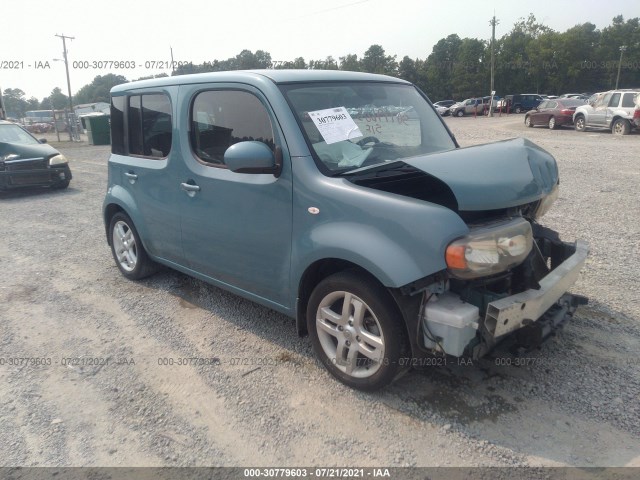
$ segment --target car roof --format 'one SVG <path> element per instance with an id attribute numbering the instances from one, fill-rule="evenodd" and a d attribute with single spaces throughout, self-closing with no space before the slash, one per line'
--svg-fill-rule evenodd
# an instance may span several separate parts
<path id="1" fill-rule="evenodd" d="M 384 75 L 356 72 L 332 70 L 290 70 L 286 69 L 278 70 L 268 69 L 266 70 L 256 70 L 213 72 L 166 77 L 132 82 L 118 85 L 111 89 L 111 93 L 123 92 L 131 89 L 184 84 L 194 84 L 218 81 L 239 82 L 254 84 L 262 81 L 266 78 L 277 84 L 286 83 L 324 81 L 365 81 L 388 82 L 410 84 L 410 82 L 396 78 Z"/>

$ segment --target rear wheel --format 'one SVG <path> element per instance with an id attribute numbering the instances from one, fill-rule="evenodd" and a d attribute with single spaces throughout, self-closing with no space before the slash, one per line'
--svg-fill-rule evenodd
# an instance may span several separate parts
<path id="1" fill-rule="evenodd" d="M 522 111 L 521 105 L 520 107 L 519 105 L 515 107 L 514 111 L 517 115 L 518 114 L 522 113 L 523 109 Z"/>
<path id="2" fill-rule="evenodd" d="M 556 122 L 555 117 L 552 116 L 549 120 L 548 125 L 549 129 L 554 130 L 556 127 Z"/>
<path id="3" fill-rule="evenodd" d="M 618 119 L 613 123 L 612 128 L 612 133 L 615 135 L 626 135 L 630 133 L 630 125 L 628 121 L 624 119 Z"/>
<path id="4" fill-rule="evenodd" d="M 584 115 L 580 115 L 575 118 L 574 126 L 575 130 L 579 132 L 583 132 L 586 131 L 586 123 Z"/>
<path id="5" fill-rule="evenodd" d="M 386 386 L 407 369 L 400 365 L 400 359 L 406 348 L 407 343 L 406 334 L 403 328 L 401 315 L 386 289 L 376 281 L 364 275 L 351 271 L 345 271 L 330 276 L 321 281 L 313 291 L 307 307 L 307 324 L 314 350 L 319 359 L 333 376 L 349 387 L 367 391 L 375 390 Z"/>
<path id="6" fill-rule="evenodd" d="M 157 272 L 157 264 L 149 258 L 132 221 L 124 212 L 118 212 L 111 219 L 109 230 L 111 237 L 111 247 L 113 256 L 117 266 L 124 276 L 132 280 L 138 280 Z"/>

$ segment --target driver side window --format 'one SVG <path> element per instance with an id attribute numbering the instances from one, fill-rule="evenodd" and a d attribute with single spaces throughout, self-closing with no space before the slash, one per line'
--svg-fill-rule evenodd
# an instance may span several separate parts
<path id="1" fill-rule="evenodd" d="M 198 159 L 209 165 L 225 168 L 224 161 L 224 153 L 231 145 L 243 141 L 261 141 L 274 150 L 274 134 L 269 115 L 264 105 L 254 94 L 237 90 L 213 90 L 199 93 L 194 100 L 191 115 L 191 146 Z"/>

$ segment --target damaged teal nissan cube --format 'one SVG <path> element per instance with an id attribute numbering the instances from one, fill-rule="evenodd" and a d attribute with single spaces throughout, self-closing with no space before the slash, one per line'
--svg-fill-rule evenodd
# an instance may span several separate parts
<path id="1" fill-rule="evenodd" d="M 425 94 L 408 82 L 381 75 L 334 71 L 265 70 L 196 74 L 135 82 L 116 86 L 111 91 L 111 139 L 108 188 L 103 207 L 106 235 L 116 264 L 124 276 L 135 281 L 153 273 L 160 264 L 208 282 L 295 318 L 298 334 L 308 334 L 319 360 L 335 378 L 351 387 L 367 391 L 382 388 L 422 360 L 444 355 L 478 359 L 507 339 L 522 348 L 535 347 L 569 319 L 586 298 L 568 293 L 586 260 L 589 248 L 582 242 L 565 243 L 539 220 L 558 197 L 559 179 L 557 164 L 551 155 L 525 138 L 465 148 L 459 146 Z"/>

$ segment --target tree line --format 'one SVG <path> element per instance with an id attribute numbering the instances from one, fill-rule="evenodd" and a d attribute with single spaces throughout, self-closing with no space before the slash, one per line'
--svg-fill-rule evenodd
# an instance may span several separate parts
<path id="1" fill-rule="evenodd" d="M 593 92 L 613 89 L 620 69 L 619 88 L 640 87 L 640 17 L 624 20 L 623 16 L 614 17 L 610 25 L 600 30 L 590 22 L 577 25 L 563 32 L 558 32 L 538 22 L 534 14 L 516 21 L 510 31 L 496 40 L 494 46 L 495 66 L 494 85 L 499 96 L 516 93 L 541 93 L 551 94 Z M 387 55 L 383 47 L 376 44 L 370 46 L 361 58 L 352 53 L 334 60 L 332 56 L 317 60 L 305 60 L 302 56 L 290 61 L 273 60 L 268 52 L 244 50 L 234 57 L 197 64 L 180 64 L 171 75 L 233 70 L 272 68 L 277 69 L 320 69 L 357 71 L 384 74 L 404 79 L 416 84 L 433 100 L 448 99 L 461 100 L 465 98 L 490 94 L 490 73 L 491 41 L 474 38 L 462 38 L 454 33 L 436 42 L 426 59 L 404 57 L 398 61 L 397 55 Z M 53 108 L 60 109 L 68 105 L 68 97 L 58 88 L 40 102 L 34 97 L 26 99 L 23 90 L 8 88 L 3 92 L 7 113 L 21 117 L 28 110 Z M 129 81 L 121 75 L 108 74 L 97 76 L 74 95 L 74 105 L 109 100 L 109 90 L 114 86 Z M 168 76 L 161 74 L 140 79 Z"/>

